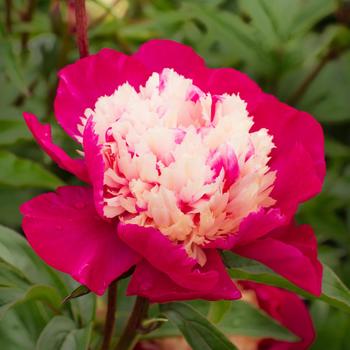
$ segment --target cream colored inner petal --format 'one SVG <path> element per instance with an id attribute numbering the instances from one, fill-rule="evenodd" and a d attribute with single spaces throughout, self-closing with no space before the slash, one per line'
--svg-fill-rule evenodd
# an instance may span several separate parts
<path id="1" fill-rule="evenodd" d="M 172 241 L 183 244 L 189 255 L 197 259 L 200 264 L 206 263 L 201 247 L 212 240 L 236 233 L 242 220 L 250 214 L 274 205 L 275 200 L 270 196 L 276 175 L 268 166 L 271 151 L 275 146 L 267 128 L 252 132 L 253 120 L 247 111 L 245 102 L 237 94 L 212 96 L 203 92 L 189 80 L 168 68 L 159 73 L 152 74 L 144 86 L 137 91 L 127 83 L 123 84 L 111 96 L 101 96 L 93 109 L 87 109 L 81 119 L 82 131 L 88 117 L 92 116 L 99 142 L 102 146 L 106 167 L 104 178 L 104 215 L 109 218 L 117 217 L 123 222 L 155 227 Z"/>

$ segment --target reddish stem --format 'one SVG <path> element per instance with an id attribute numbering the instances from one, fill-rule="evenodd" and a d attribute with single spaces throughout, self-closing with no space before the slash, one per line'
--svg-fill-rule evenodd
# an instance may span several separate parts
<path id="1" fill-rule="evenodd" d="M 127 324 L 115 349 L 116 350 L 128 350 L 132 349 L 136 342 L 139 334 L 140 329 L 142 325 L 142 322 L 147 316 L 149 305 L 149 301 L 145 298 L 138 296 L 135 302 L 133 310 Z"/>
<path id="2" fill-rule="evenodd" d="M 79 50 L 80 58 L 81 58 L 85 57 L 89 55 L 89 46 L 87 32 L 87 17 L 85 4 L 85 0 L 75 0 L 75 11 L 76 25 L 77 45 Z"/>
<path id="3" fill-rule="evenodd" d="M 112 337 L 114 328 L 115 320 L 116 305 L 117 293 L 117 281 L 115 281 L 110 284 L 108 291 L 108 306 L 106 316 L 104 332 L 103 341 L 101 348 L 101 350 L 108 350 Z"/>
<path id="4" fill-rule="evenodd" d="M 8 34 L 12 32 L 12 0 L 6 0 L 5 3 L 5 23 Z"/>
<path id="5" fill-rule="evenodd" d="M 22 21 L 25 22 L 29 23 L 32 21 L 34 13 L 36 6 L 36 0 L 28 0 L 27 2 L 27 6 L 25 10 L 20 16 Z M 29 33 L 25 31 L 21 35 L 21 42 L 22 52 L 28 51 L 28 47 Z"/>

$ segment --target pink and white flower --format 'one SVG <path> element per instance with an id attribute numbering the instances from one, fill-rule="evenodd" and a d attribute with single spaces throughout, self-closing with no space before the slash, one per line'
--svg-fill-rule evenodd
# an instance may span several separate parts
<path id="1" fill-rule="evenodd" d="M 24 113 L 25 120 L 40 145 L 58 165 L 88 183 L 88 187 L 61 187 L 56 192 L 42 195 L 22 205 L 23 227 L 29 241 L 38 254 L 52 266 L 71 275 L 97 293 L 102 294 L 111 281 L 136 265 L 127 293 L 141 295 L 155 301 L 201 298 L 212 300 L 240 298 L 240 293 L 226 272 L 217 249 L 229 249 L 239 254 L 262 262 L 307 291 L 319 295 L 322 270 L 317 258 L 316 244 L 312 230 L 307 226 L 294 226 L 293 217 L 299 204 L 317 194 L 321 189 L 325 171 L 322 129 L 311 116 L 286 105 L 264 92 L 244 74 L 232 69 L 208 69 L 191 48 L 171 41 L 155 40 L 145 44 L 131 57 L 107 48 L 64 68 L 59 74 L 60 81 L 55 102 L 55 114 L 61 126 L 78 144 L 82 158 L 73 159 L 52 142 L 49 126 L 40 124 L 34 115 Z"/>

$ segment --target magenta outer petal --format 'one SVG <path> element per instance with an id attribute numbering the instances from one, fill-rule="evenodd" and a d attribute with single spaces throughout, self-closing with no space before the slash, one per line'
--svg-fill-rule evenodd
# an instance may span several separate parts
<path id="1" fill-rule="evenodd" d="M 206 265 L 202 268 L 203 272 L 208 271 L 215 271 L 219 276 L 218 281 L 211 290 L 207 291 L 201 290 L 192 290 L 184 288 L 175 283 L 167 274 L 160 271 L 155 268 L 145 260 L 138 264 L 132 278 L 127 291 L 128 295 L 139 295 L 147 298 L 152 302 L 166 302 L 178 300 L 190 300 L 194 299 L 215 300 L 225 299 L 230 300 L 239 299 L 241 294 L 228 275 L 222 262 L 220 255 L 214 250 L 206 250 L 207 261 Z"/>
<path id="2" fill-rule="evenodd" d="M 101 296 L 110 283 L 139 261 L 139 257 L 121 241 L 116 234 L 114 225 L 109 224 L 100 219 L 95 210 L 93 200 L 92 192 L 89 188 L 68 186 L 59 188 L 56 193 L 47 193 L 34 198 L 21 206 L 21 211 L 24 216 L 23 223 L 23 229 L 29 242 L 38 255 L 47 263 L 53 267 L 70 275 L 79 282 Z"/>
<path id="3" fill-rule="evenodd" d="M 172 68 L 178 73 L 193 80 L 194 84 L 201 88 L 205 85 L 207 72 L 204 60 L 190 47 L 171 40 L 155 40 L 151 40 L 141 46 L 137 52 L 133 56 L 151 71 L 160 73 L 165 68 Z"/>
<path id="4" fill-rule="evenodd" d="M 202 272 L 195 259 L 189 257 L 182 245 L 178 245 L 172 242 L 157 230 L 151 227 L 142 227 L 135 225 L 119 223 L 118 228 L 118 233 L 120 238 L 132 249 L 142 256 L 146 260 L 156 269 L 166 274 L 178 285 L 187 289 L 205 292 L 212 290 L 213 286 L 218 283 L 218 274 L 214 271 L 206 271 Z"/>
<path id="5" fill-rule="evenodd" d="M 286 151 L 291 149 L 292 145 L 300 143 L 310 155 L 315 171 L 318 177 L 323 180 L 325 173 L 324 138 L 321 125 L 310 115 L 306 112 L 300 111 L 277 100 L 274 96 L 267 94 L 263 94 L 257 105 L 253 104 L 250 111 L 254 119 L 255 124 L 253 128 L 258 129 L 265 127 L 269 129 L 273 136 L 276 147 L 273 154 L 276 157 L 283 157 Z M 249 109 L 249 100 L 248 107 Z"/>
<path id="6" fill-rule="evenodd" d="M 27 125 L 37 142 L 44 151 L 50 156 L 53 161 L 57 163 L 59 167 L 73 174 L 80 179 L 85 182 L 89 182 L 89 178 L 86 166 L 82 159 L 73 159 L 69 156 L 59 147 L 52 142 L 51 129 L 48 124 L 44 125 L 40 123 L 35 115 L 28 113 L 23 113 L 24 118 Z"/>
<path id="7" fill-rule="evenodd" d="M 236 70 L 230 68 L 212 69 L 207 68 L 203 59 L 190 47 L 174 41 L 168 40 L 156 40 L 149 41 L 141 46 L 139 50 L 133 55 L 136 59 L 143 63 L 150 71 L 160 72 L 165 68 L 172 68 L 178 73 L 193 80 L 194 84 L 204 91 L 217 95 L 225 93 L 232 93 L 239 94 L 242 98 L 251 100 L 257 96 L 259 98 L 261 94 L 261 90 L 256 83 L 251 80 L 248 76 Z"/>
<path id="8" fill-rule="evenodd" d="M 207 244 L 205 248 L 216 248 L 229 250 L 233 248 L 237 244 L 241 245 L 246 244 L 259 238 L 260 238 L 269 233 L 274 229 L 286 223 L 286 217 L 281 214 L 279 209 L 267 209 L 262 208 L 258 212 L 249 214 L 241 223 L 238 232 L 230 235 L 225 238 L 220 238 Z"/>
<path id="9" fill-rule="evenodd" d="M 55 114 L 59 123 L 68 134 L 74 138 L 80 134 L 76 126 L 80 123 L 80 117 L 82 117 L 86 108 L 93 108 L 98 97 L 106 95 L 110 95 L 116 90 L 118 86 L 126 82 L 138 89 L 140 85 L 144 84 L 147 78 L 150 74 L 143 65 L 133 58 L 119 52 L 109 49 L 103 49 L 94 55 L 79 60 L 74 63 L 63 68 L 59 73 L 59 83 L 56 97 L 54 105 L 55 109 Z"/>
<path id="10" fill-rule="evenodd" d="M 260 307 L 271 316 L 299 337 L 301 340 L 295 343 L 278 341 L 272 339 L 262 340 L 259 345 L 259 350 L 305 350 L 309 349 L 315 338 L 315 332 L 311 317 L 304 303 L 297 295 L 281 289 L 256 283 L 244 282 L 243 285 L 245 289 L 251 289 L 255 291 L 258 301 Z"/>
<path id="11" fill-rule="evenodd" d="M 234 69 L 230 68 L 208 69 L 207 67 L 206 73 L 207 77 L 205 85 L 203 87 L 204 90 L 214 95 L 219 95 L 227 93 L 232 94 L 237 94 L 244 100 L 248 102 L 250 106 L 255 106 L 259 101 L 262 95 L 262 92 L 259 86 L 251 79 L 245 74 Z"/>
<path id="12" fill-rule="evenodd" d="M 98 143 L 98 136 L 94 132 L 94 125 L 91 118 L 88 121 L 84 130 L 83 145 L 86 165 L 88 169 L 89 175 L 92 183 L 94 196 L 95 206 L 98 213 L 102 218 L 104 217 L 103 210 L 104 203 L 103 196 L 103 187 L 104 173 L 105 167 L 102 153 L 101 152 L 101 147 Z"/>
<path id="13" fill-rule="evenodd" d="M 313 165 L 313 160 L 302 144 L 296 143 L 293 148 L 286 150 L 282 157 L 276 157 L 272 162 L 271 167 L 277 170 L 277 176 L 271 196 L 277 200 L 276 206 L 281 207 L 282 212 L 291 218 L 295 213 L 299 203 L 303 202 L 311 198 L 320 192 L 322 188 L 323 180 L 318 175 Z"/>
<path id="14" fill-rule="evenodd" d="M 281 208 L 283 212 L 290 216 L 294 214 L 299 203 L 304 201 L 314 196 L 321 191 L 325 173 L 324 137 L 322 129 L 320 125 L 313 117 L 306 113 L 295 109 L 279 101 L 273 96 L 266 94 L 262 94 L 257 104 L 254 100 L 252 104 L 248 101 L 248 108 L 254 119 L 254 124 L 253 129 L 267 128 L 272 135 L 276 148 L 272 151 L 270 165 L 271 169 L 277 170 L 277 179 L 271 196 L 277 200 L 276 206 Z"/>
<path id="15" fill-rule="evenodd" d="M 279 209 L 260 209 L 257 213 L 253 213 L 249 215 L 244 219 L 240 225 L 236 244 L 243 245 L 259 239 L 278 227 L 279 227 L 286 223 L 286 217 L 282 215 Z"/>
<path id="16" fill-rule="evenodd" d="M 316 239 L 312 230 L 308 225 L 295 226 L 294 223 L 274 231 L 269 235 L 249 244 L 234 247 L 233 252 L 248 258 L 259 261 L 289 280 L 301 288 L 317 296 L 321 295 L 322 273 L 322 266 L 317 258 L 317 244 Z"/>

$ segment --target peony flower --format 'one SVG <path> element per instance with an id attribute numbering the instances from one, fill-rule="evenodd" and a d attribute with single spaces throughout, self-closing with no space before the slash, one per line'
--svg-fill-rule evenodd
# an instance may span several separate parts
<path id="1" fill-rule="evenodd" d="M 293 218 L 299 204 L 320 192 L 325 172 L 322 128 L 311 116 L 286 105 L 264 92 L 245 75 L 233 69 L 209 69 L 191 48 L 172 41 L 154 40 L 144 44 L 132 57 L 106 48 L 59 71 L 59 82 L 55 105 L 55 114 L 60 125 L 77 143 L 81 158 L 73 159 L 53 143 L 49 126 L 40 124 L 33 114 L 24 113 L 25 120 L 38 143 L 59 166 L 85 182 L 87 186 L 68 186 L 59 188 L 56 192 L 41 195 L 22 205 L 24 232 L 33 248 L 49 265 L 68 274 L 98 294 L 102 294 L 111 282 L 135 266 L 127 294 L 143 296 L 157 302 L 198 298 L 211 300 L 239 298 L 241 293 L 226 273 L 219 251 L 225 249 L 261 262 L 302 288 L 316 295 L 320 294 L 322 269 L 317 259 L 316 242 L 311 227 L 294 225 Z"/>
<path id="2" fill-rule="evenodd" d="M 242 292 L 243 299 L 247 302 L 255 306 L 265 312 L 297 336 L 300 340 L 296 342 L 279 341 L 274 339 L 261 339 L 245 336 L 231 335 L 227 335 L 231 342 L 236 346 L 238 350 L 304 350 L 309 349 L 315 338 L 315 332 L 312 320 L 307 308 L 302 300 L 296 294 L 277 288 L 261 284 L 249 282 L 239 282 Z M 169 337 L 171 338 L 148 341 L 142 341 L 137 344 L 134 350 L 191 350 L 184 338 L 180 337 Z"/>

